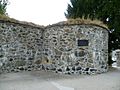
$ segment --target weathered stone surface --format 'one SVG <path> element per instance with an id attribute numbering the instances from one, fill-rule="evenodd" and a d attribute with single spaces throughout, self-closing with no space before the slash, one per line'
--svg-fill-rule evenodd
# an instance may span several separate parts
<path id="1" fill-rule="evenodd" d="M 42 44 L 43 40 L 41 39 L 43 31 L 43 29 L 41 28 L 27 26 L 25 25 L 26 26 L 19 24 L 17 24 L 9 22 L 0 22 L 0 66 L 1 70 L 0 71 L 3 72 L 9 72 L 13 71 L 17 72 L 23 70 L 27 70 L 28 65 L 33 63 L 35 59 L 41 58 L 42 54 L 39 55 L 38 56 L 38 52 L 40 52 L 42 53 L 42 50 L 39 50 L 39 48 L 42 48 Z M 27 68 L 24 68 L 25 67 Z"/>
<path id="2" fill-rule="evenodd" d="M 93 25 L 58 25 L 54 26 L 53 24 L 53 26 L 46 28 L 45 32 L 43 33 L 46 35 L 50 35 L 48 36 L 43 37 L 44 41 L 51 40 L 48 42 L 44 42 L 44 44 L 48 47 L 43 47 L 46 49 L 48 49 L 52 51 L 51 53 L 48 53 L 47 57 L 48 57 L 52 54 L 51 60 L 52 59 L 54 58 L 54 61 L 58 63 L 53 64 L 58 68 L 60 69 L 56 72 L 59 72 L 66 73 L 72 74 L 73 72 L 81 74 L 92 74 L 99 73 L 96 71 L 102 72 L 106 72 L 107 70 L 108 69 L 104 67 L 107 66 L 107 58 L 108 40 L 108 31 L 101 27 Z M 83 46 L 79 46 L 78 43 L 79 40 L 83 41 L 81 45 L 83 45 Z M 88 46 L 84 46 L 84 42 L 84 41 L 88 41 L 88 45 L 86 44 Z M 56 56 L 59 56 L 59 58 L 56 58 Z M 63 68 L 60 67 L 65 67 Z M 55 40 L 52 40 L 53 39 Z"/>
<path id="3" fill-rule="evenodd" d="M 118 50 L 113 51 L 113 56 L 115 60 L 118 67 L 120 67 L 120 49 L 116 49 Z"/>
<path id="4" fill-rule="evenodd" d="M 53 25 L 49 27 L 44 28 L 32 27 L 10 22 L 0 22 L 0 73 L 5 72 L 17 72 L 21 71 L 42 70 L 51 70 L 62 73 L 69 74 L 93 74 L 105 72 L 107 71 L 107 67 L 108 55 L 107 57 L 108 51 L 108 31 L 104 28 L 99 26 L 86 24 L 77 25 L 79 24 L 69 25 Z M 78 41 L 82 41 L 78 43 Z"/>

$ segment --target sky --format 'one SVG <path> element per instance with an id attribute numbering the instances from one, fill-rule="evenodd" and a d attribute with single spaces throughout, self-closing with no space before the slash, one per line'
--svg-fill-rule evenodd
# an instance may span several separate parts
<path id="1" fill-rule="evenodd" d="M 7 11 L 8 15 L 12 18 L 14 18 L 21 21 L 25 21 L 32 22 L 36 24 L 45 25 L 45 26 L 51 24 L 66 20 L 64 13 L 65 11 L 66 13 L 67 6 L 70 1 L 68 0 L 9 0 L 10 4 L 7 7 Z"/>

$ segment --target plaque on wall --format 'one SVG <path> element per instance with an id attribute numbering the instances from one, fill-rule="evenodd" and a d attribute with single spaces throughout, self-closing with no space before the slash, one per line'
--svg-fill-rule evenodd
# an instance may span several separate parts
<path id="1" fill-rule="evenodd" d="M 78 46 L 88 46 L 89 43 L 88 40 L 78 40 Z"/>

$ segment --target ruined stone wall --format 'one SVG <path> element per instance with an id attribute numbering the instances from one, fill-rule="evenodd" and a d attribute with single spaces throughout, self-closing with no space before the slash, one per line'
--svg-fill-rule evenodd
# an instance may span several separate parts
<path id="1" fill-rule="evenodd" d="M 97 25 L 87 24 L 73 24 L 71 25 L 67 24 L 61 25 L 63 24 L 57 24 L 45 27 L 41 27 L 37 26 L 13 22 L 5 21 L 0 21 L 0 73 L 7 72 L 32 71 L 30 70 L 51 70 L 59 73 L 72 74 L 93 74 L 105 72 L 107 71 L 108 51 L 108 33 L 107 29 Z"/>
<path id="2" fill-rule="evenodd" d="M 29 70 L 35 69 L 36 60 L 41 60 L 42 58 L 42 53 L 43 49 L 42 47 L 43 39 L 42 41 L 43 30 L 44 29 L 40 28 L 29 25 L 22 24 L 9 22 L 5 21 L 0 21 L 0 72 L 9 72 L 14 71 L 12 72 L 17 72 L 21 70 Z"/>
<path id="3" fill-rule="evenodd" d="M 99 26 L 93 25 L 88 25 L 82 24 L 84 25 L 56 25 L 50 26 L 45 29 L 44 36 L 44 57 L 46 61 L 47 62 L 52 66 L 48 67 L 51 68 L 57 72 L 61 73 L 74 74 L 92 74 L 106 72 L 108 67 L 107 68 L 108 54 L 108 32 L 106 29 Z"/>

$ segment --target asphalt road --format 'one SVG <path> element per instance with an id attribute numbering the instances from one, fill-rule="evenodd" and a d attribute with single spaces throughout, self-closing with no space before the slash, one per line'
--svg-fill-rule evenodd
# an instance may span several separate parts
<path id="1" fill-rule="evenodd" d="M 50 71 L 39 71 L 23 72 L 13 73 L 1 74 L 0 77 L 0 90 L 120 90 L 120 68 L 112 68 L 106 73 L 95 75 L 67 75 L 57 74 Z"/>

